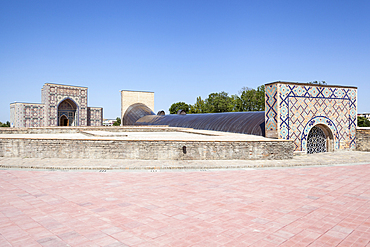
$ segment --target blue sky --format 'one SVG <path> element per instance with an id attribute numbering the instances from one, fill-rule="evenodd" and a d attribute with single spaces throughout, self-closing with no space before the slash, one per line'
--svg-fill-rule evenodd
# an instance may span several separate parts
<path id="1" fill-rule="evenodd" d="M 200 1 L 174 1 L 123 1 L 66 1 L 40 1 L 4 1 L 0 2 L 0 122 L 9 120 L 9 104 L 15 101 L 41 103 L 41 89 L 44 83 L 51 82 L 70 85 L 85 86 L 89 88 L 88 106 L 104 106 L 104 118 L 115 118 L 120 115 L 120 90 L 155 91 L 155 112 L 168 109 L 172 103 L 181 101 L 193 104 L 198 96 L 207 97 L 210 93 L 224 91 L 235 95 L 243 87 L 255 88 L 268 82 L 279 81 L 304 82 L 325 80 L 328 84 L 358 87 L 358 112 L 370 112 L 370 16 L 370 1 L 246 1 Z"/>

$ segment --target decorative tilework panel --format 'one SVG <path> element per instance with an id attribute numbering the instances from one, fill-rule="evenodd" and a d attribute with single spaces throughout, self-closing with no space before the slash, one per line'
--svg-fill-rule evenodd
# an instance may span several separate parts
<path id="1" fill-rule="evenodd" d="M 265 120 L 266 136 L 271 137 L 276 137 L 275 133 L 277 132 L 277 127 L 278 129 L 277 122 L 278 113 L 277 106 L 278 106 L 277 99 L 277 86 L 278 85 L 274 84 L 273 85 L 269 85 L 265 87 Z"/>
<path id="2" fill-rule="evenodd" d="M 319 117 L 314 117 L 308 121 L 303 130 L 301 133 L 303 133 L 301 139 L 301 145 L 302 149 L 300 150 L 306 151 L 307 149 L 307 139 L 310 132 L 313 127 L 320 124 L 320 125 L 324 125 L 328 127 L 331 131 L 333 135 L 334 141 L 334 149 L 339 149 L 340 147 L 340 133 L 337 128 L 337 127 L 333 121 L 328 118 L 324 116 L 317 116 Z"/>
<path id="3" fill-rule="evenodd" d="M 87 120 L 88 126 L 102 126 L 103 116 L 103 109 L 99 107 L 88 107 L 87 116 Z"/>
<path id="4" fill-rule="evenodd" d="M 43 126 L 44 112 L 44 105 L 42 104 L 23 104 L 22 111 L 23 109 L 23 126 L 21 127 L 41 127 Z"/>
<path id="5" fill-rule="evenodd" d="M 337 133 L 333 133 L 336 149 L 341 148 L 355 148 L 355 135 L 357 123 L 356 122 L 357 104 L 356 100 L 357 94 L 356 89 L 349 88 L 329 87 L 313 86 L 294 84 L 279 84 L 278 93 L 280 102 L 279 107 L 278 132 L 279 138 L 293 140 L 297 151 L 299 150 L 306 151 L 305 135 L 303 132 L 307 126 L 312 126 L 305 131 L 309 131 L 314 125 L 307 125 L 310 121 L 314 121 L 318 117 L 323 117 L 329 119 L 331 124 L 335 126 Z M 322 122 L 329 127 L 327 122 Z M 315 124 L 322 123 L 320 121 Z"/>

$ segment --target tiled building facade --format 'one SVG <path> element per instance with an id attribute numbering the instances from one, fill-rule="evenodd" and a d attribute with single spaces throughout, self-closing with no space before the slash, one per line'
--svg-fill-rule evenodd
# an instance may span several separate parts
<path id="1" fill-rule="evenodd" d="M 32 103 L 12 103 L 10 106 L 10 117 L 11 127 L 39 127 L 44 126 L 45 110 L 45 106 L 44 104 Z"/>
<path id="2" fill-rule="evenodd" d="M 281 82 L 273 82 L 265 85 L 265 119 L 266 137 L 290 140 L 294 141 L 296 151 L 310 152 L 310 148 L 314 151 L 321 148 L 320 145 L 328 151 L 333 151 L 339 149 L 354 149 L 356 146 L 355 140 L 357 121 L 357 87 L 332 86 Z M 319 143 L 319 136 L 322 136 L 323 143 Z"/>
<path id="3" fill-rule="evenodd" d="M 50 83 L 45 83 L 42 89 L 42 104 L 32 103 L 14 103 L 10 104 L 10 117 L 11 127 L 29 127 L 64 126 L 101 126 L 103 118 L 103 109 L 99 107 L 87 107 L 87 87 L 70 86 Z"/>
<path id="4" fill-rule="evenodd" d="M 102 108 L 98 107 L 88 107 L 87 114 L 87 121 L 89 126 L 102 126 L 103 124 L 103 113 Z"/>

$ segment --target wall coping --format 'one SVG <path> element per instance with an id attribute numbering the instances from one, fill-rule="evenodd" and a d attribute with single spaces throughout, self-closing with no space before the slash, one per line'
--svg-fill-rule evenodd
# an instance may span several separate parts
<path id="1" fill-rule="evenodd" d="M 266 143 L 271 142 L 293 142 L 293 140 L 278 139 L 266 140 L 247 140 L 249 141 L 241 140 L 170 140 L 172 139 L 165 140 L 161 140 L 131 139 L 127 140 L 108 138 L 85 139 L 67 138 L 51 138 L 39 137 L 41 138 L 35 137 L 7 137 L 3 138 L 0 138 L 0 141 L 9 139 L 16 140 L 52 140 L 56 141 L 60 140 L 77 141 L 107 141 L 128 142 L 192 142 L 190 143 L 198 142 L 202 142 L 202 143 L 206 142 L 215 143 L 215 142 L 222 143 L 247 143 L 262 142 Z"/>
<path id="2" fill-rule="evenodd" d="M 315 84 L 303 83 L 295 82 L 291 82 L 275 81 L 277 82 L 266 83 L 265 86 L 275 84 L 292 84 L 297 85 L 308 86 L 325 87 L 329 87 L 344 88 L 348 88 L 357 89 L 357 87 L 353 86 L 349 86 L 333 85 L 321 85 Z"/>

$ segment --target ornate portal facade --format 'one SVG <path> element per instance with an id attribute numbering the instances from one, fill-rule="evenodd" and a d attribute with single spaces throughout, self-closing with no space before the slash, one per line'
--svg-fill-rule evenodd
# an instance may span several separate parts
<path id="1" fill-rule="evenodd" d="M 10 104 L 10 117 L 11 127 L 35 127 L 58 126 L 101 126 L 103 118 L 103 108 L 99 107 L 87 107 L 87 97 L 88 87 L 83 87 L 73 86 L 50 83 L 45 83 L 42 89 L 42 103 L 14 103 Z"/>
<path id="2" fill-rule="evenodd" d="M 293 140 L 295 147 L 295 151 L 302 151 L 310 153 L 332 151 L 340 149 L 356 149 L 357 107 L 357 87 L 335 86 L 282 82 L 273 82 L 265 85 L 265 119 L 266 137 L 276 138 L 280 139 Z"/>

